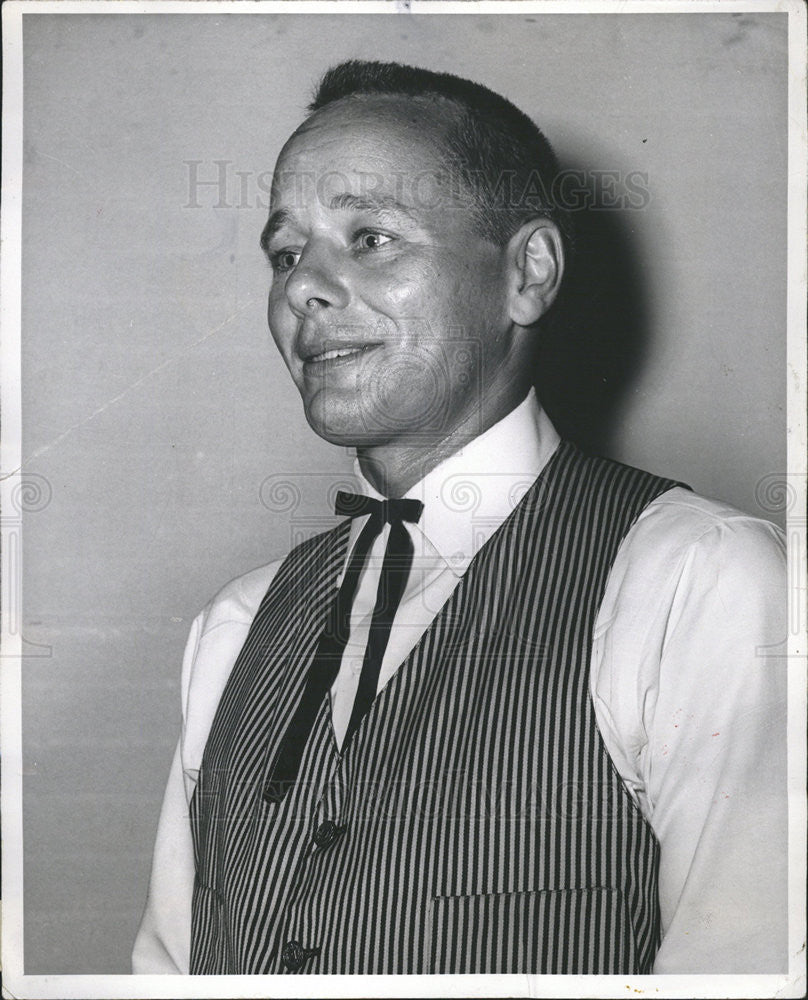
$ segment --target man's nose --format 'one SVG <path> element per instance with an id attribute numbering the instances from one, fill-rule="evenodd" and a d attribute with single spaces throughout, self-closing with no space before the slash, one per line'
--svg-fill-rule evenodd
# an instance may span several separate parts
<path id="1" fill-rule="evenodd" d="M 285 291 L 291 310 L 300 316 L 325 307 L 344 308 L 348 303 L 350 295 L 336 258 L 336 251 L 324 246 L 315 246 L 309 245 L 304 250 L 296 266 L 286 280 Z"/>

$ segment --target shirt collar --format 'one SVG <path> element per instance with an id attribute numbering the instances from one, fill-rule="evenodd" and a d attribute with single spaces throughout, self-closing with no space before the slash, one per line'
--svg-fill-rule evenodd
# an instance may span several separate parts
<path id="1" fill-rule="evenodd" d="M 411 526 L 418 558 L 418 538 L 424 538 L 435 548 L 451 570 L 461 577 L 476 554 L 507 518 L 557 449 L 560 439 L 549 418 L 539 405 L 535 392 L 532 388 L 524 400 L 506 416 L 434 468 L 404 495 L 424 502 L 424 511 L 418 524 Z M 378 499 L 383 498 L 365 478 L 355 459 L 354 468 L 358 491 Z M 354 518 L 349 538 L 349 552 L 352 548 L 365 521 L 361 518 Z"/>

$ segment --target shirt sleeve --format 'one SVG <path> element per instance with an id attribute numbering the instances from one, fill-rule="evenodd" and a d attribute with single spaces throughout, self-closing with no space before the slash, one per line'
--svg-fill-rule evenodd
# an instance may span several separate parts
<path id="1" fill-rule="evenodd" d="M 175 749 L 159 819 L 147 903 L 133 950 L 132 967 L 134 974 L 187 974 L 189 970 L 192 896 L 195 870 L 193 848 L 182 762 L 182 739 Z M 202 618 L 200 614 L 192 625 L 183 660 L 183 677 L 188 676 L 198 648 Z"/>
<path id="2" fill-rule="evenodd" d="M 592 686 L 598 724 L 621 776 L 651 825 L 660 844 L 659 890 L 662 939 L 654 973 L 776 973 L 787 969 L 787 802 L 786 763 L 785 556 L 782 535 L 773 525 L 677 489 L 651 506 L 626 539 L 611 574 L 595 633 Z"/>
<path id="3" fill-rule="evenodd" d="M 209 731 L 223 690 L 247 635 L 253 618 L 280 564 L 276 562 L 252 571 L 226 585 L 193 622 L 184 653 L 181 679 L 182 701 L 182 733 L 173 758 L 158 824 L 147 902 L 133 951 L 132 965 L 134 974 L 189 974 L 192 904 L 195 868 L 189 809 Z"/>

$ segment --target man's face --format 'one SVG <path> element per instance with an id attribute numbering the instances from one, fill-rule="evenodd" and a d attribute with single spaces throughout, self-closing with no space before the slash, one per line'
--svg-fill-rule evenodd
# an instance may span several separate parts
<path id="1" fill-rule="evenodd" d="M 479 432 L 480 404 L 487 392 L 512 392 L 506 370 L 510 349 L 506 288 L 505 252 L 476 234 L 468 200 L 452 189 L 441 154 L 441 126 L 435 111 L 402 98 L 382 96 L 362 101 L 347 98 L 318 112 L 289 140 L 276 165 L 270 218 L 263 236 L 273 271 L 268 310 L 270 330 L 301 394 L 309 423 L 318 434 L 334 443 L 370 448 L 382 445 L 435 443 L 460 430 L 472 436 Z"/>

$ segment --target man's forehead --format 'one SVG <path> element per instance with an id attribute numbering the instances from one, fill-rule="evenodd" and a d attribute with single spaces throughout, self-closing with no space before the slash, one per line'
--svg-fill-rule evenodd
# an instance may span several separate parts
<path id="1" fill-rule="evenodd" d="M 438 94 L 413 95 L 393 93 L 369 93 L 350 95 L 334 101 L 312 113 L 298 128 L 294 134 L 302 133 L 325 123 L 334 122 L 338 126 L 350 123 L 388 123 L 392 126 L 409 124 L 418 127 L 431 126 L 438 132 L 442 132 L 449 113 L 459 113 L 459 109 L 455 102 Z"/>
<path id="2" fill-rule="evenodd" d="M 288 219 L 286 208 L 302 207 L 313 197 L 321 205 L 331 208 L 392 207 L 394 201 L 404 208 L 434 200 L 431 191 L 448 183 L 448 154 L 445 144 L 446 116 L 440 117 L 435 102 L 395 95 L 370 95 L 342 99 L 314 113 L 288 140 L 277 161 L 272 184 L 271 209 L 276 221 Z"/>
<path id="3" fill-rule="evenodd" d="M 383 156 L 389 143 L 400 144 L 410 150 L 414 148 L 426 157 L 441 157 L 445 152 L 445 141 L 449 111 L 445 105 L 455 109 L 452 103 L 443 100 L 402 95 L 373 94 L 345 97 L 315 112 L 298 127 L 283 147 L 276 166 L 289 166 L 299 157 L 327 147 L 329 154 L 343 152 L 348 155 L 352 152 Z"/>

